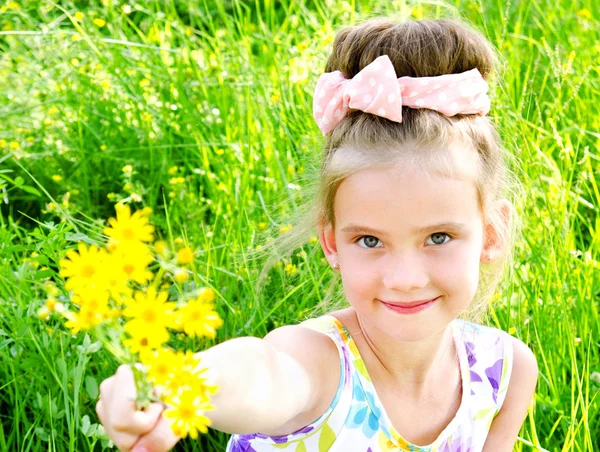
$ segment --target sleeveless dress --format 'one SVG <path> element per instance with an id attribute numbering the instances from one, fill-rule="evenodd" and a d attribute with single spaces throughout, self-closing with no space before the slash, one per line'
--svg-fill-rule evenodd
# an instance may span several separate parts
<path id="1" fill-rule="evenodd" d="M 500 330 L 457 319 L 450 324 L 458 353 L 463 390 L 460 406 L 455 416 L 434 442 L 426 446 L 419 446 L 409 443 L 395 430 L 380 401 L 355 343 L 343 324 L 333 316 L 326 315 L 304 321 L 300 325 L 326 334 L 336 343 L 340 356 L 340 379 L 336 395 L 325 413 L 309 425 L 289 435 L 271 437 L 257 433 L 231 436 L 225 452 L 257 452 L 278 451 L 301 452 L 416 452 L 481 452 L 491 424 L 501 407 L 507 391 L 513 363 L 513 349 L 510 335 Z"/>

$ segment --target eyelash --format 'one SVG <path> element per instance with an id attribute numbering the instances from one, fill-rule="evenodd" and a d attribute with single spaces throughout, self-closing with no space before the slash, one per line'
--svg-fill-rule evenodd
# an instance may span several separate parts
<path id="1" fill-rule="evenodd" d="M 455 238 L 453 236 L 447 233 L 441 232 L 432 233 L 429 237 L 440 234 L 444 235 L 451 239 L 450 241 L 451 241 Z M 354 243 L 357 244 L 362 239 L 366 237 L 370 237 L 377 238 L 377 237 L 369 235 L 363 235 L 354 240 Z M 445 245 L 450 242 L 448 241 L 445 242 L 441 244 L 435 244 L 432 246 L 439 247 Z M 382 248 L 380 247 L 363 247 L 359 245 L 361 248 L 366 249 L 371 249 Z M 377 240 L 381 242 L 378 238 Z"/>

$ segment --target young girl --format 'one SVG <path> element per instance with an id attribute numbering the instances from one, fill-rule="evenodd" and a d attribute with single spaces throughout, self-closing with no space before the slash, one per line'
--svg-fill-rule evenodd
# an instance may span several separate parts
<path id="1" fill-rule="evenodd" d="M 502 331 L 457 318 L 481 310 L 490 299 L 509 256 L 516 221 L 513 206 L 504 196 L 510 178 L 493 123 L 485 116 L 490 108 L 487 79 L 493 72 L 496 58 L 490 44 L 477 32 L 454 20 L 418 21 L 399 23 L 374 18 L 356 26 L 344 28 L 337 35 L 325 70 L 316 87 L 313 106 L 316 123 L 326 138 L 319 193 L 314 204 L 321 247 L 332 268 L 340 275 L 348 307 L 297 325 L 280 327 L 262 339 L 250 337 L 232 339 L 199 354 L 214 373 L 220 391 L 213 399 L 215 410 L 207 413 L 213 428 L 232 434 L 227 452 L 300 451 L 511 451 L 532 399 L 537 378 L 536 360 L 526 345 Z M 130 369 L 122 365 L 114 376 L 103 382 L 97 411 L 107 433 L 123 451 L 166 451 L 177 442 L 156 404 L 144 412 L 136 411 L 131 400 L 135 392 Z"/>

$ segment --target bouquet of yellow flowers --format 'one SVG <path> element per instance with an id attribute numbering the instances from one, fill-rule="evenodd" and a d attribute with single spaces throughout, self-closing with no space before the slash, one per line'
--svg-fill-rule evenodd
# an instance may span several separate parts
<path id="1" fill-rule="evenodd" d="M 190 248 L 183 248 L 168 261 L 164 242 L 156 242 L 152 248 L 148 244 L 154 240 L 154 227 L 149 224 L 149 207 L 132 214 L 129 205 L 116 204 L 116 218 L 110 218 L 104 232 L 109 239 L 103 248 L 78 242 L 78 249 L 67 251 L 66 258 L 60 261 L 60 276 L 66 278 L 65 288 L 71 292 L 68 308 L 57 302 L 52 291 L 48 291 L 48 299 L 38 313 L 39 318 L 47 318 L 51 312 L 59 312 L 66 320 L 65 325 L 75 334 L 81 331 L 91 331 L 120 362 L 132 364 L 136 382 L 138 407 L 144 408 L 154 401 L 161 401 L 166 407 L 163 415 L 170 422 L 175 435 L 197 437 L 199 432 L 206 433 L 211 421 L 202 414 L 213 408 L 209 398 L 218 388 L 209 382 L 207 370 L 200 365 L 200 360 L 190 351 L 176 351 L 164 345 L 171 339 L 170 331 L 183 332 L 188 336 L 214 338 L 223 321 L 214 309 L 215 292 L 206 286 L 185 297 L 183 301 L 168 301 L 168 283 L 160 285 L 166 275 L 171 275 L 176 282 L 186 282 L 189 273 L 179 266 L 193 264 L 194 255 Z M 155 261 L 158 271 L 154 274 L 149 268 Z"/>

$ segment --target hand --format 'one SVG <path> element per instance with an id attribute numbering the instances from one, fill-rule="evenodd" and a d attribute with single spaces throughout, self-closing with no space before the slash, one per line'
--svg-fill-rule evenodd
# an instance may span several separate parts
<path id="1" fill-rule="evenodd" d="M 161 415 L 164 408 L 161 403 L 152 403 L 146 411 L 137 410 L 135 405 L 136 391 L 133 373 L 129 366 L 121 365 L 115 374 L 102 382 L 100 386 L 101 396 L 96 405 L 97 414 L 109 437 L 122 452 L 165 452 L 171 449 L 180 438 L 173 433 L 169 425 Z"/>

